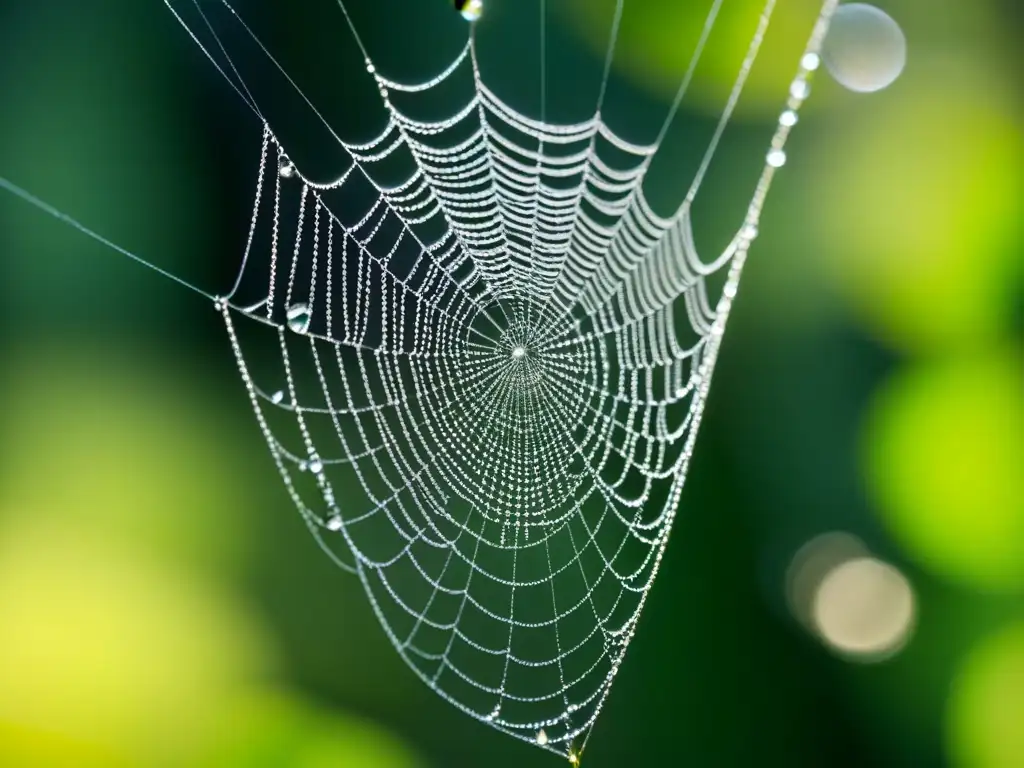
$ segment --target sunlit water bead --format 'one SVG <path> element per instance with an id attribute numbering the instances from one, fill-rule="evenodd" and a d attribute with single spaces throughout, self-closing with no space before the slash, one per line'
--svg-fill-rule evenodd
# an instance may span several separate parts
<path id="1" fill-rule="evenodd" d="M 811 87 L 809 82 L 803 77 L 799 77 L 792 82 L 790 88 L 790 95 L 795 99 L 802 101 L 808 98 L 811 92 Z"/>
<path id="2" fill-rule="evenodd" d="M 283 155 L 279 157 L 278 166 L 278 173 L 283 178 L 293 178 L 296 174 L 296 169 L 294 165 L 286 156 Z"/>
<path id="3" fill-rule="evenodd" d="M 481 17 L 483 10 L 483 0 L 454 0 L 454 7 L 466 21 L 476 21 Z"/>
<path id="4" fill-rule="evenodd" d="M 773 149 L 768 154 L 766 159 L 768 165 L 774 168 L 780 168 L 786 163 L 787 159 L 786 153 L 781 149 Z"/>
<path id="5" fill-rule="evenodd" d="M 308 305 L 304 303 L 296 303 L 289 307 L 286 314 L 287 325 L 293 331 L 297 333 L 305 333 L 309 327 L 311 317 Z"/>
<path id="6" fill-rule="evenodd" d="M 907 58 L 907 44 L 905 36 L 897 22 L 882 10 L 866 3 L 850 3 L 839 6 L 833 17 L 823 45 L 822 57 L 828 71 L 837 82 L 852 91 L 866 93 L 881 90 L 893 83 L 903 71 Z"/>

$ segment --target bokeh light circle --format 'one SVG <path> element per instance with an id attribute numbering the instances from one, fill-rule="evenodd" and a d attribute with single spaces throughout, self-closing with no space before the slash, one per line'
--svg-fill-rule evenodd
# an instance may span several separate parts
<path id="1" fill-rule="evenodd" d="M 815 597 L 825 577 L 842 563 L 868 554 L 868 550 L 861 540 L 851 534 L 841 531 L 832 531 L 816 536 L 801 547 L 792 558 L 786 573 L 786 600 L 793 615 L 810 630 L 814 630 L 814 619 L 813 614 Z"/>
<path id="2" fill-rule="evenodd" d="M 800 548 L 793 557 L 786 576 L 786 598 L 794 617 L 833 652 L 849 660 L 876 662 L 890 657 L 900 651 L 910 639 L 916 622 L 916 596 L 908 579 L 894 566 L 872 556 L 863 542 L 851 533 L 834 531 L 816 536 Z"/>
<path id="3" fill-rule="evenodd" d="M 910 583 L 898 569 L 873 557 L 859 557 L 842 563 L 827 574 L 818 588 L 813 605 L 814 623 L 822 639 L 835 650 L 845 655 L 867 661 L 874 661 L 891 656 L 902 648 L 910 637 L 916 617 L 916 600 Z"/>
<path id="4" fill-rule="evenodd" d="M 849 3 L 839 6 L 834 15 L 822 49 L 822 58 L 828 71 L 836 81 L 851 91 L 866 93 L 882 90 L 892 84 L 902 74 L 907 58 L 907 43 L 903 31 L 893 18 L 875 6 L 863 3 Z"/>

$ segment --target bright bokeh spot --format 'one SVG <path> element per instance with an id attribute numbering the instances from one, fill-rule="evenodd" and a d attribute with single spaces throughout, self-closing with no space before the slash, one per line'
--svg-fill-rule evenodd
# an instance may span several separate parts
<path id="1" fill-rule="evenodd" d="M 1019 765 L 1024 757 L 1024 623 L 1018 623 L 985 640 L 969 654 L 954 682 L 947 712 L 947 738 L 952 767 L 957 768 L 1008 768 Z"/>
<path id="2" fill-rule="evenodd" d="M 979 70 L 977 63 L 931 57 L 907 72 L 898 98 L 879 97 L 869 110 L 856 110 L 842 116 L 803 163 L 821 176 L 807 185 L 805 224 L 819 229 L 820 257 L 835 289 L 876 336 L 895 348 L 930 351 L 969 347 L 1001 337 L 1013 316 L 1019 261 L 1013 245 L 1018 233 L 1018 204 L 1022 190 L 1020 169 L 1024 160 L 1024 133 L 1012 106 L 1014 98 L 998 66 Z"/>
<path id="3" fill-rule="evenodd" d="M 904 647 L 913 631 L 916 615 L 916 599 L 910 583 L 898 569 L 871 556 L 867 548 L 857 537 L 842 530 L 819 535 L 802 546 L 793 557 L 786 578 L 786 595 L 791 611 L 804 627 L 835 652 L 848 659 L 871 662 L 890 657 Z"/>
<path id="4" fill-rule="evenodd" d="M 160 765 L 188 765 L 202 745 L 209 720 L 218 712 L 228 691 L 265 673 L 268 655 L 261 633 L 232 600 L 178 572 L 158 566 L 104 540 L 102 532 L 60 522 L 45 510 L 19 510 L 24 516 L 9 515 L 0 532 L 0 735 L 0 764 L 14 766 L 71 765 L 153 765 L 152 755 L 161 755 Z"/>
<path id="5" fill-rule="evenodd" d="M 792 613 L 804 626 L 813 631 L 814 627 L 814 604 L 816 595 L 825 577 L 842 563 L 867 555 L 868 551 L 863 542 L 851 534 L 840 531 L 833 531 L 816 536 L 801 547 L 793 557 L 786 575 L 786 599 Z"/>
<path id="6" fill-rule="evenodd" d="M 893 377 L 879 392 L 868 416 L 864 445 L 867 481 L 878 512 L 898 543 L 925 568 L 977 587 L 992 590 L 1024 590 L 1024 371 L 1019 350 L 1011 349 L 907 368 Z"/>
<path id="7" fill-rule="evenodd" d="M 696 2 L 651 2 L 627 3 L 616 47 L 615 68 L 638 86 L 666 100 L 674 95 L 686 70 L 712 4 L 711 0 Z M 820 0 L 791 0 L 776 6 L 768 33 L 739 103 L 738 113 L 766 116 L 777 114 L 780 99 L 796 73 L 799 52 L 803 51 L 821 4 Z M 744 57 L 765 6 L 764 0 L 739 0 L 723 3 L 690 90 L 690 104 L 717 114 L 736 80 L 740 62 Z M 564 5 L 564 18 L 570 26 L 580 30 L 595 51 L 603 53 L 608 42 L 609 21 L 614 3 L 573 0 Z"/>
<path id="8" fill-rule="evenodd" d="M 840 564 L 824 577 L 814 598 L 813 611 L 815 625 L 823 641 L 841 654 L 863 661 L 876 661 L 890 656 L 902 649 L 911 635 L 916 615 L 916 602 L 912 588 L 904 575 L 893 566 L 871 557 L 858 557 Z"/>
<path id="9" fill-rule="evenodd" d="M 899 77 L 905 67 L 907 56 L 906 39 L 899 25 L 884 11 L 866 3 L 848 3 L 839 6 L 832 19 L 822 50 L 822 57 L 827 69 L 834 79 L 849 90 L 860 92 L 874 92 L 888 87 Z"/>

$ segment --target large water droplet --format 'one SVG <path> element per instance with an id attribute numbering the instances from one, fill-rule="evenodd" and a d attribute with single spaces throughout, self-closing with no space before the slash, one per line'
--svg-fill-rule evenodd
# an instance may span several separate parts
<path id="1" fill-rule="evenodd" d="M 850 3 L 839 6 L 835 13 L 823 45 L 822 54 L 826 67 L 834 79 L 848 89 L 858 92 L 874 92 L 887 87 L 899 77 L 905 67 L 907 56 L 907 44 L 905 36 L 898 23 L 882 10 L 866 3 Z"/>
<path id="2" fill-rule="evenodd" d="M 537 744 L 543 746 L 548 744 L 549 738 L 544 729 L 540 729 L 536 736 L 536 740 Z"/>
<path id="3" fill-rule="evenodd" d="M 289 328 L 296 333 L 305 333 L 309 327 L 311 317 L 308 305 L 304 303 L 297 303 L 289 307 L 286 314 L 287 323 Z"/>
<path id="4" fill-rule="evenodd" d="M 283 178 L 293 178 L 296 174 L 296 168 L 286 156 L 283 155 L 279 157 L 279 163 L 278 167 L 279 175 Z"/>
<path id="5" fill-rule="evenodd" d="M 767 164 L 775 168 L 779 168 L 785 165 L 787 159 L 786 154 L 782 149 L 774 149 L 767 154 Z"/>
<path id="6" fill-rule="evenodd" d="M 270 398 L 271 402 L 276 405 L 282 403 L 284 399 L 284 392 L 280 390 L 273 392 Z"/>
<path id="7" fill-rule="evenodd" d="M 343 522 L 340 516 L 335 514 L 330 517 L 326 522 L 326 526 L 328 530 L 333 531 L 339 531 L 343 526 Z"/>
<path id="8" fill-rule="evenodd" d="M 454 0 L 454 8 L 468 21 L 476 21 L 481 17 L 483 10 L 483 0 Z"/>

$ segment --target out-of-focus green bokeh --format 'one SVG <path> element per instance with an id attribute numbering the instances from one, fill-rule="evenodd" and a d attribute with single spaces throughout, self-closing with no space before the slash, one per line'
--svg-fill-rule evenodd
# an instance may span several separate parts
<path id="1" fill-rule="evenodd" d="M 892 88 L 871 96 L 848 93 L 819 73 L 771 195 L 728 331 L 676 530 L 630 651 L 584 756 L 587 767 L 632 765 L 1024 768 L 1024 352 L 1024 55 L 1024 10 L 1014 0 L 878 0 L 909 38 L 909 66 Z M 499 735 L 440 701 L 405 668 L 384 637 L 357 583 L 322 557 L 280 485 L 233 365 L 222 323 L 209 305 L 7 195 L 0 211 L 0 765 L 18 767 L 385 768 L 554 765 L 558 759 Z M 117 242 L 214 293 L 231 284 L 247 226 L 261 129 L 158 0 L 8 2 L 0 3 L 0 172 Z M 899 569 L 915 600 L 907 637 L 884 658 L 858 659 L 828 644 L 829 626 L 811 621 L 786 592 L 798 550 L 838 530 Z M 779 0 L 779 16 L 696 209 L 699 242 L 709 247 L 741 215 L 817 6 L 816 0 Z M 239 0 L 240 11 L 262 19 L 274 50 L 354 140 L 375 129 L 359 59 L 332 0 L 284 4 Z M 627 135 L 649 115 L 664 115 L 711 0 L 628 0 L 612 80 L 608 119 Z M 759 0 L 729 0 L 648 190 L 656 201 L 678 202 L 693 172 L 686 155 L 706 140 L 758 18 Z M 456 54 L 464 30 L 447 0 L 348 3 L 369 45 L 408 79 L 423 79 Z M 537 115 L 535 0 L 487 0 L 479 31 L 485 73 L 525 112 Z M 551 89 L 583 92 L 600 68 L 613 0 L 548 0 Z M 810 550 L 796 560 L 825 570 L 836 550 Z"/>

